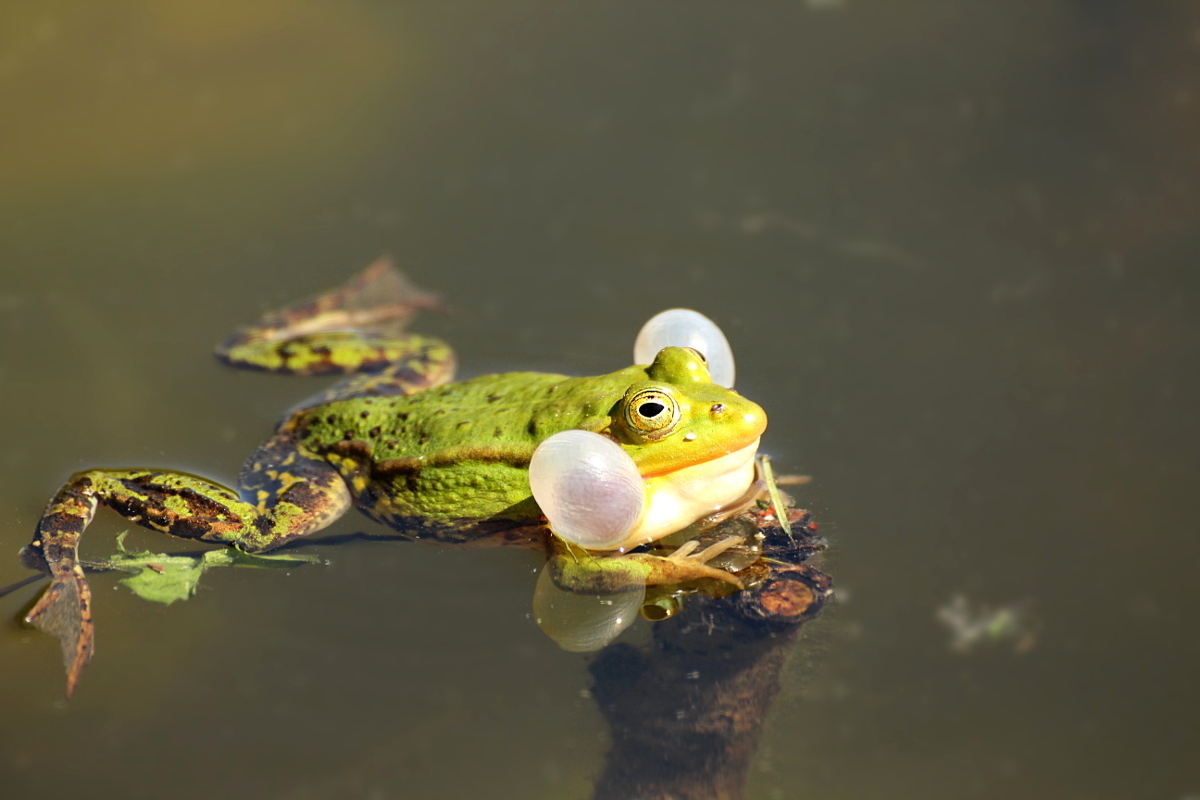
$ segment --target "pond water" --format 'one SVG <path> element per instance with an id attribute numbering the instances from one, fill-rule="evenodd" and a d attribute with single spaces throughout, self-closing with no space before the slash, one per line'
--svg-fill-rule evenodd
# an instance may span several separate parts
<path id="1" fill-rule="evenodd" d="M 813 476 L 796 494 L 828 539 L 837 600 L 802 631 L 751 770 L 748 798 L 1188 798 L 1200 795 L 1200 591 L 1194 481 L 1200 476 L 1200 194 L 1200 14 L 1194 4 L 1071 0 L 572 3 L 541 0 L 371 3 L 126 0 L 92 6 L 11 3 L 0 9 L 0 484 L 0 587 L 28 575 L 15 559 L 51 493 L 75 470 L 98 465 L 164 465 L 228 481 L 285 409 L 326 382 L 231 372 L 211 358 L 211 346 L 268 307 L 335 285 L 386 251 L 421 285 L 443 292 L 451 311 L 419 324 L 455 344 L 464 376 L 518 368 L 593 374 L 626 365 L 638 326 L 662 307 L 695 306 L 723 326 L 738 358 L 738 387 L 771 415 L 764 445 L 779 471 Z M 107 574 L 93 577 L 98 649 L 74 699 L 65 703 L 57 643 L 17 622 L 37 593 L 36 585 L 0 597 L 0 793 L 5 797 L 588 798 L 609 743 L 589 692 L 588 656 L 560 651 L 530 619 L 538 560 L 526 553 L 359 541 L 321 551 L 328 568 L 213 571 L 191 601 L 163 607 L 139 601 Z M 955 649 L 954 601 L 1014 615 Z M 84 538 L 84 553 L 106 556 L 124 523 L 103 513 Z M 347 515 L 330 533 L 379 532 L 365 517 Z M 178 550 L 181 543 L 138 530 L 137 547 Z"/>

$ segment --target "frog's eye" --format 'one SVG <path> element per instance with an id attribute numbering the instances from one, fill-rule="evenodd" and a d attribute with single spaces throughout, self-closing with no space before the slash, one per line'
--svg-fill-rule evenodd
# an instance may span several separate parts
<path id="1" fill-rule="evenodd" d="M 623 543 L 640 522 L 645 503 L 645 485 L 634 461 L 618 444 L 603 436 L 589 431 L 569 430 L 548 437 L 534 450 L 529 467 L 529 479 L 533 497 L 547 518 L 552 531 L 559 537 L 588 549 L 612 549 Z"/>
<path id="2" fill-rule="evenodd" d="M 680 418 L 680 409 L 678 403 L 670 394 L 658 389 L 643 389 L 628 397 L 624 406 L 624 418 L 631 431 L 645 439 L 656 440 L 669 435 L 676 427 Z"/>
<path id="3" fill-rule="evenodd" d="M 634 364 L 650 364 L 662 348 L 670 346 L 686 347 L 698 352 L 707 363 L 713 383 L 730 388 L 734 386 L 735 370 L 733 354 L 726 338 L 718 326 L 706 316 L 690 309 L 677 308 L 664 311 L 651 318 L 642 328 L 637 337 L 634 347 Z"/>

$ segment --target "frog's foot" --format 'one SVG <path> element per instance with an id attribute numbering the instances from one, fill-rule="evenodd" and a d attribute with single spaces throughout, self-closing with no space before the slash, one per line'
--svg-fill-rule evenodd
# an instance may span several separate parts
<path id="1" fill-rule="evenodd" d="M 690 541 L 668 556 L 659 556 L 646 553 L 612 554 L 585 553 L 578 555 L 569 548 L 551 558 L 552 577 L 560 587 L 578 593 L 617 594 L 638 586 L 672 585 L 703 579 L 715 579 L 743 589 L 745 585 L 732 573 L 710 566 L 707 562 L 721 553 L 743 541 L 740 536 L 729 536 L 697 553 L 698 542 Z"/>
<path id="2" fill-rule="evenodd" d="M 349 491 L 339 475 L 328 463 L 307 459 L 290 451 L 291 464 L 278 470 L 264 469 L 256 462 L 244 476 L 245 489 L 258 503 L 245 501 L 237 492 L 202 478 L 168 471 L 146 470 L 94 470 L 78 474 L 62 487 L 48 505 L 31 542 L 21 554 L 24 564 L 51 572 L 52 583 L 25 620 L 59 639 L 62 647 L 70 695 L 92 654 L 94 634 L 90 593 L 78 554 L 78 544 L 98 505 L 106 505 L 132 522 L 182 538 L 234 544 L 250 552 L 263 552 L 325 527 L 350 505 Z M 286 430 L 271 441 L 285 446 Z M 261 452 L 265 459 L 277 454 L 265 447 Z"/>
<path id="3" fill-rule="evenodd" d="M 25 618 L 26 622 L 58 639 L 61 647 L 67 679 L 66 695 L 70 698 L 76 687 L 81 673 L 92 657 L 94 646 L 94 627 L 92 619 L 90 590 L 80 565 L 73 562 L 56 564 L 53 570 L 53 580 L 34 607 Z"/>
<path id="4" fill-rule="evenodd" d="M 646 556 L 641 557 L 655 560 L 652 564 L 654 570 L 646 585 L 670 585 L 703 578 L 717 579 L 731 584 L 740 590 L 746 587 L 734 574 L 708 565 L 709 561 L 729 549 L 743 542 L 743 537 L 731 535 L 711 545 L 698 553 L 693 553 L 699 546 L 697 539 L 687 542 L 669 555 L 664 557 Z"/>

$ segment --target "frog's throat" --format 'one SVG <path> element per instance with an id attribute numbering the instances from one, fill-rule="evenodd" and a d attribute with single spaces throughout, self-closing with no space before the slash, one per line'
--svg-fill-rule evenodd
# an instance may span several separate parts
<path id="1" fill-rule="evenodd" d="M 759 443 L 757 438 L 747 446 L 722 456 L 665 474 L 646 479 L 646 506 L 638 524 L 626 539 L 614 548 L 623 551 L 661 538 L 681 529 L 703 517 L 721 510 L 741 499 L 755 479 L 755 457 Z"/>

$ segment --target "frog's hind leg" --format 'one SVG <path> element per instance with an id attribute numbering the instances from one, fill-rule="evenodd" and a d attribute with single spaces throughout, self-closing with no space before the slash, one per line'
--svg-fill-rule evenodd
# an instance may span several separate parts
<path id="1" fill-rule="evenodd" d="M 359 373 L 325 393 L 304 403 L 301 407 L 354 396 L 406 393 L 451 381 L 455 365 L 452 350 L 440 340 L 405 332 L 406 325 L 417 310 L 437 307 L 437 297 L 414 286 L 383 257 L 342 286 L 311 299 L 265 315 L 259 322 L 239 329 L 215 349 L 217 357 L 232 366 L 281 373 L 307 375 Z"/>
<path id="2" fill-rule="evenodd" d="M 239 476 L 239 491 L 242 499 L 253 504 L 260 519 L 270 519 L 274 525 L 263 535 L 246 537 L 235 541 L 238 546 L 252 553 L 276 548 L 295 539 L 325 528 L 344 513 L 352 503 L 351 491 L 344 478 L 330 462 L 306 455 L 295 440 L 295 423 L 302 415 L 294 415 L 292 419 L 284 423 L 273 437 L 259 447 L 246 461 Z"/>
<path id="3" fill-rule="evenodd" d="M 296 406 L 293 410 L 304 409 L 334 401 L 365 397 L 375 397 L 399 395 L 407 395 L 446 383 L 450 377 L 449 373 L 438 374 L 443 367 L 439 366 L 432 371 L 424 367 L 429 362 L 422 356 L 415 361 L 408 361 L 391 365 L 379 371 L 349 376 L 327 390 L 309 398 Z"/>
<path id="4" fill-rule="evenodd" d="M 327 526 L 350 506 L 350 493 L 339 475 L 327 464 L 295 454 L 292 462 L 271 469 L 263 459 L 282 454 L 289 433 L 281 430 L 246 467 L 253 480 L 243 488 L 252 498 L 206 479 L 178 472 L 135 469 L 101 469 L 76 474 L 50 501 L 31 543 L 22 553 L 25 563 L 47 567 L 52 582 L 25 620 L 60 639 L 67 673 L 67 696 L 73 692 L 81 671 L 92 655 L 94 635 L 89 588 L 78 558 L 78 544 L 98 505 L 106 505 L 132 522 L 179 537 L 232 544 L 251 552 L 262 552 Z"/>

